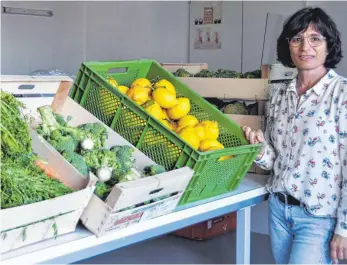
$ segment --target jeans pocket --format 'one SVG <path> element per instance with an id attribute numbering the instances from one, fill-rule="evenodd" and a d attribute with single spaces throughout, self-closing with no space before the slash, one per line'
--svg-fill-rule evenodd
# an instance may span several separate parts
<path id="1" fill-rule="evenodd" d="M 312 218 L 323 219 L 333 219 L 335 218 L 329 216 L 323 215 L 325 216 L 319 215 L 315 215 L 308 210 L 307 207 L 308 206 L 304 206 L 302 207 L 304 214 L 305 212 L 305 215 Z"/>

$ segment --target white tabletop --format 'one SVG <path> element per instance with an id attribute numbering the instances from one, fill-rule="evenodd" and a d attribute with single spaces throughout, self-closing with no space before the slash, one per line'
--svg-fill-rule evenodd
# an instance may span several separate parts
<path id="1" fill-rule="evenodd" d="M 178 207 L 177 211 L 172 213 L 136 224 L 118 231 L 111 231 L 103 236 L 98 238 L 87 230 L 81 225 L 78 226 L 75 232 L 60 236 L 56 239 L 50 239 L 5 253 L 1 255 L 1 264 L 24 264 L 47 263 L 71 263 L 136 243 L 158 236 L 166 234 L 181 228 L 187 226 L 249 206 L 257 204 L 265 200 L 267 192 L 265 188 L 265 183 L 269 176 L 263 175 L 247 174 L 238 188 L 233 192 L 207 200 L 185 206 Z"/>

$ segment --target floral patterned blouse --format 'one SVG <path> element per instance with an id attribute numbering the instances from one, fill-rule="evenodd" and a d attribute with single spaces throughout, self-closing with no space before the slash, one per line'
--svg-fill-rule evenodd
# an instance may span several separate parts
<path id="1" fill-rule="evenodd" d="M 273 170 L 267 186 L 269 192 L 276 192 L 281 191 L 291 195 L 304 203 L 309 213 L 316 216 L 326 216 L 337 217 L 337 225 L 334 233 L 347 237 L 347 80 L 337 74 L 332 70 L 330 70 L 316 85 L 300 96 L 298 95 L 296 87 L 296 77 L 289 84 L 281 84 L 273 87 L 269 102 L 267 117 L 267 127 L 265 133 L 265 152 L 262 158 L 255 161 L 258 166 L 266 170 Z"/>

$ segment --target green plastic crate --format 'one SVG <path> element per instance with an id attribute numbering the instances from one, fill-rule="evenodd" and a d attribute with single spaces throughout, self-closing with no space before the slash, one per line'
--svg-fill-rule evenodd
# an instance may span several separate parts
<path id="1" fill-rule="evenodd" d="M 181 205 L 216 196 L 236 189 L 252 164 L 261 147 L 260 145 L 249 145 L 240 127 L 178 79 L 156 62 L 152 60 L 135 60 L 133 61 L 86 62 L 81 65 L 72 89 L 71 97 L 83 107 L 135 146 L 154 161 L 162 165 L 168 170 L 188 166 L 193 169 L 195 173 L 179 203 Z M 158 77 L 167 79 L 176 87 L 177 97 L 188 97 L 191 102 L 191 114 L 197 117 L 199 121 L 206 120 L 214 120 L 218 122 L 220 133 L 218 140 L 224 145 L 225 149 L 207 152 L 200 152 L 195 150 L 174 132 L 170 130 L 127 97 L 114 88 L 105 80 L 108 76 L 112 77 L 121 85 L 129 86 L 137 78 L 144 77 L 152 80 Z M 232 154 L 232 159 L 221 161 L 217 159 Z"/>

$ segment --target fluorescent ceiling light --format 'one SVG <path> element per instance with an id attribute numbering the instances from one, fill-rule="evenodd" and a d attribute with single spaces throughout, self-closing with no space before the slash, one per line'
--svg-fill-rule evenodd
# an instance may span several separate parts
<path id="1" fill-rule="evenodd" d="M 48 10 L 27 9 L 23 8 L 3 7 L 2 7 L 2 13 L 9 14 L 27 15 L 38 16 L 52 17 L 53 16 L 53 12 Z"/>

